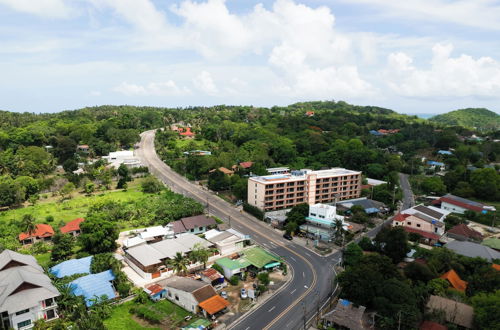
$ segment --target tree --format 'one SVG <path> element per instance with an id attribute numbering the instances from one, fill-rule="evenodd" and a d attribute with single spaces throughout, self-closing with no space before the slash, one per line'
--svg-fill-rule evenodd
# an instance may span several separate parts
<path id="1" fill-rule="evenodd" d="M 292 221 L 293 222 L 290 222 L 286 223 L 285 228 L 286 233 L 289 234 L 295 233 L 297 231 L 298 227 L 297 223 Z"/>
<path id="2" fill-rule="evenodd" d="M 343 259 L 344 257 L 344 265 L 347 266 L 352 266 L 357 264 L 361 259 L 363 255 L 363 251 L 359 245 L 355 243 L 350 243 L 346 248 L 344 254 Z"/>
<path id="3" fill-rule="evenodd" d="M 210 190 L 217 191 L 221 191 L 226 190 L 230 187 L 230 182 L 229 177 L 222 172 L 217 169 L 215 170 L 209 174 L 208 179 L 208 186 Z"/>
<path id="4" fill-rule="evenodd" d="M 32 214 L 25 214 L 22 219 L 21 222 L 21 230 L 29 235 L 30 235 L 36 231 L 36 221 Z"/>
<path id="5" fill-rule="evenodd" d="M 443 182 L 441 178 L 437 176 L 432 176 L 434 177 L 426 177 L 422 182 L 420 186 L 421 188 L 425 193 L 438 195 L 442 195 L 446 193 L 446 187 Z"/>
<path id="6" fill-rule="evenodd" d="M 115 241 L 117 240 L 119 234 L 116 226 L 112 223 L 97 216 L 86 217 L 86 220 L 80 224 L 81 232 L 80 236 L 78 236 L 78 240 L 84 250 L 91 254 L 96 254 L 100 253 L 111 252 L 115 250 L 117 246 Z"/>
<path id="7" fill-rule="evenodd" d="M 178 274 L 178 273 L 183 274 L 185 275 L 187 271 L 187 267 L 190 261 L 181 254 L 183 253 L 177 252 L 175 256 L 171 261 L 171 265 L 173 268 L 174 272 Z"/>
<path id="8" fill-rule="evenodd" d="M 493 293 L 481 293 L 471 298 L 474 309 L 474 320 L 475 326 L 479 329 L 500 329 L 500 313 L 497 312 L 500 310 L 500 290 L 498 290 Z"/>
<path id="9" fill-rule="evenodd" d="M 19 205 L 24 201 L 26 197 L 26 193 L 25 188 L 21 186 L 16 182 L 9 176 L 0 177 L 0 207 L 7 206 Z"/>
<path id="10" fill-rule="evenodd" d="M 91 195 L 94 192 L 95 188 L 95 184 L 92 182 L 87 182 L 84 187 L 84 191 L 87 196 Z"/>
<path id="11" fill-rule="evenodd" d="M 62 261 L 68 259 L 73 253 L 73 248 L 75 242 L 73 236 L 68 234 L 64 234 L 59 231 L 58 230 L 52 238 L 53 245 L 51 253 L 51 261 Z"/>
<path id="12" fill-rule="evenodd" d="M 416 262 L 413 262 L 409 264 L 404 268 L 404 273 L 406 277 L 414 281 L 419 281 L 424 282 L 426 283 L 432 279 L 437 277 L 437 275 L 429 269 L 429 267 Z"/>
<path id="13" fill-rule="evenodd" d="M 375 251 L 376 248 L 372 242 L 371 239 L 366 236 L 363 236 L 363 237 L 358 244 L 364 251 Z"/>
<path id="14" fill-rule="evenodd" d="M 94 274 L 102 272 L 111 269 L 115 274 L 119 272 L 121 268 L 120 262 L 114 257 L 112 253 L 100 253 L 93 256 L 90 268 L 91 273 Z"/>
<path id="15" fill-rule="evenodd" d="M 389 228 L 383 228 L 377 235 L 375 239 L 381 251 L 386 255 L 392 259 L 394 263 L 398 263 L 404 259 L 410 250 L 408 243 L 408 237 L 406 231 L 400 226 Z"/>
<path id="16" fill-rule="evenodd" d="M 131 181 L 130 171 L 128 167 L 124 164 L 120 164 L 120 165 L 117 171 L 119 176 L 125 180 L 126 181 Z"/>
<path id="17" fill-rule="evenodd" d="M 61 194 L 62 199 L 67 199 L 65 198 L 71 197 L 71 192 L 76 188 L 74 184 L 70 182 L 67 182 L 59 191 L 60 196 Z"/>
<path id="18" fill-rule="evenodd" d="M 66 173 L 71 173 L 76 170 L 78 169 L 78 163 L 75 159 L 71 158 L 70 158 L 63 162 L 63 169 L 64 169 Z"/>
<path id="19" fill-rule="evenodd" d="M 144 193 L 150 193 L 152 194 L 160 192 L 163 188 L 163 186 L 156 178 L 152 176 L 149 176 L 143 180 L 141 184 L 141 188 Z"/>
<path id="20" fill-rule="evenodd" d="M 203 247 L 203 246 L 198 243 L 199 244 L 195 244 L 190 254 L 190 256 L 192 256 L 194 262 L 198 262 L 203 263 L 203 268 L 206 268 L 206 264 L 210 256 L 213 254 L 211 250 Z"/>
<path id="21" fill-rule="evenodd" d="M 497 200 L 499 195 L 500 181 L 500 176 L 495 169 L 490 168 L 476 169 L 471 175 L 471 185 L 475 192 L 476 197 L 481 198 L 488 200 Z"/>

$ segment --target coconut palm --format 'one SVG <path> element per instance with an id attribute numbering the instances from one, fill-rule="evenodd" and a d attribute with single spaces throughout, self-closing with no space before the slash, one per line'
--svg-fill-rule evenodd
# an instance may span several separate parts
<path id="1" fill-rule="evenodd" d="M 21 224 L 21 230 L 31 236 L 36 230 L 36 226 L 35 219 L 32 214 L 25 214 L 22 219 Z"/>
<path id="2" fill-rule="evenodd" d="M 185 258 L 180 252 L 177 252 L 174 258 L 171 262 L 171 264 L 173 268 L 175 273 L 181 273 L 185 275 L 187 271 L 187 266 L 189 262 L 189 259 Z"/>

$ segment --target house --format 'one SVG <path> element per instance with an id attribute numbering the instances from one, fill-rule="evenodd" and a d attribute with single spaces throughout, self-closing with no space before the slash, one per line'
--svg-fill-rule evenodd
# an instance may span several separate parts
<path id="1" fill-rule="evenodd" d="M 167 293 L 166 289 L 161 286 L 157 284 L 152 284 L 143 289 L 149 296 L 151 300 L 156 301 L 158 301 L 164 298 L 166 298 Z"/>
<path id="2" fill-rule="evenodd" d="M 4 250 L 0 255 L 0 328 L 5 329 L 30 329 L 36 320 L 43 319 L 47 321 L 58 318 L 57 304 L 55 300 L 60 294 L 58 290 L 52 285 L 50 278 L 46 275 L 33 256 L 21 254 L 10 250 Z"/>
<path id="3" fill-rule="evenodd" d="M 258 270 L 264 270 L 264 269 L 268 270 L 272 269 L 281 265 L 282 259 L 279 257 L 267 251 L 260 247 L 256 246 L 245 250 L 242 252 L 243 256 L 242 259 L 246 260 L 253 267 Z"/>
<path id="4" fill-rule="evenodd" d="M 436 322 L 426 320 L 422 322 L 419 328 L 419 330 L 448 330 L 448 327 L 447 327 Z"/>
<path id="5" fill-rule="evenodd" d="M 234 172 L 233 170 L 230 170 L 224 167 L 219 167 L 218 170 L 224 174 L 230 176 L 231 176 L 235 173 Z"/>
<path id="6" fill-rule="evenodd" d="M 313 111 L 307 111 L 305 114 L 306 117 L 313 117 L 315 114 L 315 112 Z"/>
<path id="7" fill-rule="evenodd" d="M 375 179 L 367 178 L 366 177 L 367 185 L 371 187 L 382 185 L 388 183 L 385 181 Z"/>
<path id="8" fill-rule="evenodd" d="M 225 310 L 230 304 L 229 302 L 220 296 L 219 295 L 215 295 L 199 303 L 199 307 L 203 310 L 205 317 L 210 316 L 212 316 L 220 312 Z"/>
<path id="9" fill-rule="evenodd" d="M 467 289 L 468 282 L 462 280 L 456 272 L 452 269 L 440 276 L 441 279 L 444 279 L 448 281 L 453 289 L 463 292 Z"/>
<path id="10" fill-rule="evenodd" d="M 172 229 L 172 226 L 159 226 L 149 227 L 139 233 L 138 237 L 139 237 L 143 240 L 148 243 L 152 243 L 160 241 L 164 239 L 169 239 L 174 237 L 174 233 Z"/>
<path id="11" fill-rule="evenodd" d="M 354 206 L 361 206 L 367 214 L 372 215 L 379 213 L 384 213 L 388 210 L 385 204 L 365 197 L 360 198 L 352 199 L 342 201 L 337 203 L 339 210 L 345 211 L 349 210 Z"/>
<path id="12" fill-rule="evenodd" d="M 76 150 L 78 151 L 76 152 L 89 153 L 90 151 L 90 147 L 88 145 L 84 144 L 85 145 L 77 145 Z"/>
<path id="13" fill-rule="evenodd" d="M 76 236 L 80 235 L 81 231 L 80 228 L 80 224 L 85 221 L 84 220 L 83 218 L 78 218 L 69 222 L 64 226 L 60 228 L 61 233 L 65 234 L 69 234 L 76 237 Z"/>
<path id="14" fill-rule="evenodd" d="M 224 280 L 224 276 L 218 272 L 218 271 L 213 268 L 208 268 L 208 269 L 201 271 L 199 274 L 202 281 L 208 283 L 217 289 L 220 289 L 226 286 L 227 286 L 227 284 Z"/>
<path id="15" fill-rule="evenodd" d="M 229 255 L 239 251 L 243 249 L 245 243 L 249 238 L 242 234 L 240 235 L 235 234 L 229 231 L 219 231 L 215 229 L 211 229 L 205 233 L 205 239 L 214 244 L 214 245 L 219 251 L 221 255 Z"/>
<path id="16" fill-rule="evenodd" d="M 204 156 L 208 156 L 212 154 L 211 153 L 210 151 L 198 150 L 190 150 L 192 151 L 187 151 L 183 152 L 183 154 L 188 155 Z"/>
<path id="17" fill-rule="evenodd" d="M 195 137 L 195 133 L 191 131 L 191 127 L 184 127 L 186 128 L 179 127 L 177 131 L 180 136 L 188 139 L 192 139 Z"/>
<path id="18" fill-rule="evenodd" d="M 308 217 L 306 217 L 306 223 L 300 226 L 300 230 L 307 232 L 311 236 L 321 240 L 328 241 L 332 238 L 332 234 L 335 230 L 338 220 L 344 229 L 345 230 L 349 230 L 349 225 L 344 220 L 344 216 L 337 215 L 335 206 L 319 203 L 310 206 Z"/>
<path id="19" fill-rule="evenodd" d="M 199 304 L 218 294 L 211 285 L 204 282 L 188 278 L 176 276 L 156 282 L 157 284 L 166 289 L 167 293 L 166 298 L 190 312 L 196 314 L 201 311 L 200 310 Z"/>
<path id="20" fill-rule="evenodd" d="M 443 247 L 451 250 L 460 255 L 461 255 L 473 258 L 478 257 L 485 259 L 490 262 L 495 259 L 500 259 L 500 252 L 494 250 L 486 246 L 479 244 L 467 241 L 460 241 L 456 240 L 445 244 Z"/>
<path id="21" fill-rule="evenodd" d="M 51 225 L 45 224 L 37 224 L 34 231 L 30 233 L 26 233 L 24 232 L 20 234 L 19 235 L 19 240 L 23 244 L 31 244 L 40 241 L 51 241 L 52 236 L 55 234 L 53 229 Z"/>
<path id="22" fill-rule="evenodd" d="M 253 162 L 249 161 L 247 162 L 241 162 L 240 161 L 239 166 L 244 169 L 249 169 L 253 166 Z"/>
<path id="23" fill-rule="evenodd" d="M 427 160 L 427 165 L 431 168 L 437 170 L 437 171 L 444 170 L 445 166 L 445 164 L 444 163 L 431 160 L 429 160 L 428 162 Z"/>
<path id="24" fill-rule="evenodd" d="M 169 260 L 173 259 L 178 252 L 187 257 L 190 251 L 197 246 L 208 248 L 214 245 L 208 241 L 190 233 L 186 233 L 171 239 L 164 240 L 150 244 L 144 244 L 128 248 L 125 252 L 124 261 L 141 276 L 147 279 L 152 279 L 157 278 L 163 275 L 169 276 L 173 273 L 173 269 L 169 264 Z M 212 258 L 219 255 L 219 251 L 214 251 Z M 194 267 L 196 264 L 192 264 L 187 267 Z"/>
<path id="25" fill-rule="evenodd" d="M 362 306 L 355 307 L 352 302 L 345 299 L 339 299 L 335 308 L 321 317 L 327 327 L 335 327 L 346 328 L 352 330 L 360 330 L 369 329 L 369 327 L 364 324 L 363 317 L 366 307 Z"/>
<path id="26" fill-rule="evenodd" d="M 444 317 L 446 321 L 459 326 L 469 329 L 473 328 L 473 321 L 474 311 L 472 307 L 468 305 L 449 299 L 439 296 L 431 295 L 426 307 L 429 311 L 433 312 L 437 312 L 441 311 L 444 312 Z"/>
<path id="27" fill-rule="evenodd" d="M 450 156 L 454 154 L 453 153 L 452 151 L 444 150 L 439 150 L 437 153 L 437 154 L 442 155 Z"/>
<path id="28" fill-rule="evenodd" d="M 241 259 L 231 259 L 227 257 L 223 257 L 223 258 L 218 259 L 214 262 L 218 265 L 223 268 L 224 276 L 228 279 L 229 279 L 233 276 L 241 273 L 247 269 L 250 265 L 250 262 L 240 258 Z"/>
<path id="29" fill-rule="evenodd" d="M 482 241 L 483 237 L 482 234 L 464 224 L 458 224 L 446 232 L 447 236 L 454 239 L 462 241 L 468 240 L 469 241 Z"/>
<path id="30" fill-rule="evenodd" d="M 436 243 L 444 233 L 445 228 L 444 219 L 449 212 L 432 207 L 427 207 L 422 205 L 418 205 L 400 212 L 393 219 L 392 226 L 401 226 L 409 233 L 415 233 L 421 235 L 424 242 L 431 245 Z"/>
<path id="31" fill-rule="evenodd" d="M 77 274 L 89 274 L 91 273 L 90 269 L 93 257 L 91 256 L 78 259 L 72 259 L 64 261 L 54 266 L 48 271 L 58 278 L 62 278 L 67 276 L 71 276 Z"/>
<path id="32" fill-rule="evenodd" d="M 199 234 L 205 233 L 211 227 L 215 227 L 217 223 L 213 218 L 208 217 L 204 215 L 197 215 L 199 216 L 186 217 L 171 223 L 173 231 L 175 235 L 182 233 L 186 233 Z"/>
<path id="33" fill-rule="evenodd" d="M 486 213 L 492 211 L 496 211 L 495 207 L 487 205 L 456 196 L 448 194 L 438 199 L 433 202 L 434 205 L 440 205 L 441 209 L 451 212 L 455 213 L 464 214 L 467 210 L 476 212 L 481 213 Z"/>
<path id="34" fill-rule="evenodd" d="M 134 155 L 134 151 L 128 150 L 123 150 L 119 151 L 111 152 L 106 156 L 101 157 L 109 162 L 113 168 L 118 169 L 121 164 L 123 164 L 129 168 L 135 168 L 143 166 L 138 158 Z"/>
<path id="35" fill-rule="evenodd" d="M 497 251 L 500 251 L 500 239 L 498 238 L 487 238 L 489 239 L 485 239 L 481 244 L 488 247 L 493 249 Z"/>
<path id="36" fill-rule="evenodd" d="M 370 134 L 378 137 L 378 136 L 382 136 L 384 135 L 376 130 L 370 130 L 369 132 Z"/>
<path id="37" fill-rule="evenodd" d="M 100 299 L 104 296 L 108 299 L 113 299 L 117 297 L 113 284 L 115 277 L 111 269 L 103 272 L 95 274 L 92 274 L 78 278 L 68 284 L 72 292 L 76 296 L 83 296 L 88 307 L 92 306 L 96 301 L 94 301 Z"/>

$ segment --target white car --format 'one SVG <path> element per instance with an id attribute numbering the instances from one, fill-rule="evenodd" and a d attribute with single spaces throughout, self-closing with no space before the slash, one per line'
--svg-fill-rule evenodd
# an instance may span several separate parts
<path id="1" fill-rule="evenodd" d="M 226 291 L 222 291 L 220 294 L 220 295 L 223 299 L 227 299 L 228 297 L 227 292 Z"/>
<path id="2" fill-rule="evenodd" d="M 247 299 L 248 297 L 247 292 L 245 288 L 242 288 L 241 291 L 240 295 L 242 299 Z"/>

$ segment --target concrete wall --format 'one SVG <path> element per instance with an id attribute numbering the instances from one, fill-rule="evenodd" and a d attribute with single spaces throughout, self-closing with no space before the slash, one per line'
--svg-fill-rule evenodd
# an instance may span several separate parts
<path id="1" fill-rule="evenodd" d="M 167 299 L 187 310 L 191 312 L 196 314 L 199 310 L 198 303 L 192 294 L 190 293 L 173 288 L 166 286 L 167 294 Z"/>
<path id="2" fill-rule="evenodd" d="M 442 202 L 441 204 L 441 208 L 448 211 L 455 213 L 464 214 L 466 210 L 466 209 L 446 202 Z"/>

